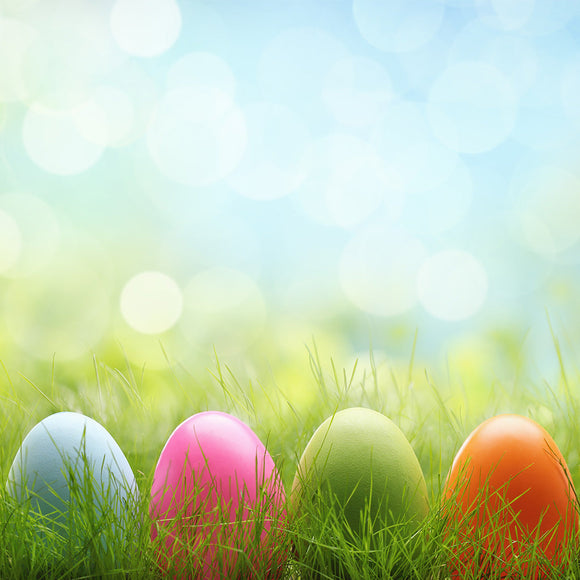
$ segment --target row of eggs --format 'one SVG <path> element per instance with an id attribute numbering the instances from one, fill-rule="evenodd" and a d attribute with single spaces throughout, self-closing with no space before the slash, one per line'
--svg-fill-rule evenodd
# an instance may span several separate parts
<path id="1" fill-rule="evenodd" d="M 347 533 L 357 537 L 373 526 L 384 530 L 404 522 L 407 534 L 417 529 L 429 513 L 428 491 L 418 459 L 402 431 L 386 415 L 360 407 L 337 411 L 316 430 L 301 456 L 288 503 L 275 463 L 258 436 L 243 422 L 230 414 L 216 411 L 200 412 L 181 423 L 168 438 L 155 468 L 149 501 L 150 531 L 161 572 L 207 578 L 230 577 L 242 564 L 262 577 L 281 578 L 289 551 L 285 533 L 291 520 L 310 510 L 309 517 L 300 521 L 307 526 L 316 506 L 320 513 L 338 507 Z M 579 525 L 575 492 L 567 465 L 551 436 L 533 420 L 517 415 L 499 415 L 484 422 L 471 433 L 456 455 L 446 480 L 440 512 L 451 540 L 449 570 L 453 579 L 480 572 L 503 576 L 542 577 L 541 563 L 528 568 L 530 549 L 546 561 L 558 565 L 577 536 Z M 42 516 L 42 534 L 64 538 L 69 546 L 76 531 L 73 512 L 88 504 L 95 518 L 108 513 L 111 525 L 120 529 L 123 515 L 138 519 L 140 500 L 134 474 L 120 447 L 99 423 L 79 413 L 59 412 L 44 419 L 28 433 L 16 455 L 8 475 L 7 493 L 17 505 L 27 505 L 28 513 Z"/>

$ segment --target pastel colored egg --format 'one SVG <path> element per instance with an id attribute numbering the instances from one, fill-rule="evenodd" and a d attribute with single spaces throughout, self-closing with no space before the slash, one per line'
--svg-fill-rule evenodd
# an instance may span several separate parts
<path id="1" fill-rule="evenodd" d="M 450 562 L 451 576 L 458 579 L 468 575 L 530 578 L 551 577 L 549 567 L 561 565 L 567 550 L 575 545 L 579 524 L 574 488 L 568 467 L 554 440 L 546 430 L 531 419 L 519 415 L 507 414 L 497 416 L 484 421 L 470 434 L 456 455 L 447 478 L 444 490 L 444 510 L 447 520 L 448 537 L 453 555 Z"/>
<path id="2" fill-rule="evenodd" d="M 399 428 L 385 415 L 366 408 L 350 408 L 338 412 L 324 421 L 314 433 L 301 456 L 292 487 L 291 512 L 300 531 L 296 547 L 301 562 L 309 577 L 317 578 L 353 576 L 341 555 L 346 545 L 357 546 L 355 552 L 368 549 L 375 551 L 402 542 L 406 544 L 405 553 L 414 553 L 418 546 L 414 534 L 427 516 L 429 509 L 427 489 L 421 466 L 409 442 Z M 360 565 L 383 577 L 407 577 L 409 561 L 394 561 L 388 573 L 375 562 L 361 561 Z"/>
<path id="3" fill-rule="evenodd" d="M 216 411 L 207 411 L 192 416 L 177 427 L 166 442 L 155 469 L 151 492 L 150 513 L 152 520 L 151 536 L 161 570 L 176 575 L 190 575 L 206 579 L 239 577 L 279 577 L 286 558 L 284 546 L 285 512 L 285 491 L 272 458 L 259 438 L 244 422 L 229 414 Z"/>
<path id="4" fill-rule="evenodd" d="M 429 507 L 425 479 L 418 460 L 410 444 L 400 429 L 385 415 L 366 408 L 350 408 L 338 412 L 324 421 L 312 436 L 301 457 L 293 484 L 292 501 L 300 506 L 328 492 L 344 514 L 350 529 L 357 533 L 368 524 L 360 519 L 367 509 L 369 517 L 378 527 L 401 521 L 422 521 L 428 513 Z"/>
<path id="5" fill-rule="evenodd" d="M 37 536 L 45 546 L 52 546 L 56 551 L 69 554 L 82 551 L 84 557 L 90 552 L 102 549 L 110 555 L 125 550 L 127 537 L 135 535 L 134 521 L 139 495 L 134 475 L 126 458 L 119 446 L 105 428 L 93 419 L 75 412 L 59 412 L 47 417 L 36 425 L 23 440 L 9 471 L 6 487 L 9 497 L 28 510 L 28 514 L 36 523 Z M 95 530 L 99 530 L 100 541 L 94 542 Z"/>

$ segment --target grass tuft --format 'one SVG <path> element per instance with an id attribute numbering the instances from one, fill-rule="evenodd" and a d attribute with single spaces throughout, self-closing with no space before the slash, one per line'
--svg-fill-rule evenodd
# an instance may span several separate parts
<path id="1" fill-rule="evenodd" d="M 451 519 L 443 494 L 445 479 L 455 454 L 471 430 L 488 417 L 505 410 L 534 418 L 551 434 L 566 459 L 573 482 L 580 482 L 579 372 L 566 367 L 563 352 L 552 330 L 560 374 L 557 386 L 542 380 L 531 383 L 515 368 L 513 382 L 496 382 L 475 394 L 467 377 L 454 377 L 450 369 L 444 377 L 419 366 L 416 357 L 417 331 L 406 362 L 400 363 L 380 358 L 371 348 L 368 355 L 348 364 L 322 355 L 315 342 L 305 348 L 308 369 L 297 385 L 271 369 L 263 372 L 221 360 L 216 352 L 212 370 L 190 370 L 172 364 L 166 353 L 167 369 L 160 372 L 134 368 L 127 358 L 125 369 L 108 366 L 95 356 L 87 366 L 86 375 L 73 378 L 53 360 L 48 375 L 29 378 L 2 365 L 0 384 L 0 578 L 95 578 L 152 579 L 183 573 L 183 568 L 170 561 L 168 570 L 159 564 L 158 553 L 167 544 L 167 527 L 160 528 L 156 539 L 151 542 L 150 493 L 154 469 L 164 443 L 175 427 L 190 415 L 210 409 L 228 412 L 247 422 L 265 444 L 282 477 L 288 499 L 300 455 L 317 427 L 329 416 L 345 407 L 364 406 L 384 413 L 402 429 L 414 449 L 425 475 L 431 510 L 423 524 L 409 534 L 409 522 L 395 522 L 381 528 L 361 525 L 362 534 L 352 533 L 340 508 L 306 514 L 290 513 L 271 563 L 260 567 L 251 555 L 258 547 L 266 510 L 255 512 L 254 539 L 243 538 L 234 548 L 238 555 L 234 569 L 223 566 L 224 578 L 274 578 L 298 580 L 335 578 L 447 580 L 456 543 L 463 541 L 466 529 L 461 521 Z M 120 513 L 111 505 L 102 505 L 99 517 L 79 499 L 72 518 L 63 512 L 39 518 L 28 506 L 16 503 L 4 487 L 10 466 L 27 431 L 51 413 L 70 409 L 90 416 L 105 427 L 121 447 L 135 473 L 140 494 L 138 506 L 124 506 Z M 532 538 L 521 557 L 539 564 L 546 578 L 580 578 L 578 547 L 564 554 L 560 567 L 544 560 L 538 548 L 540 538 Z M 503 558 L 501 548 L 489 545 L 489 538 L 477 537 L 471 548 L 478 567 L 463 571 L 462 579 L 503 577 L 490 569 L 490 561 Z M 194 533 L 195 549 L 185 551 L 187 575 L 200 578 L 200 555 L 205 546 Z M 72 525 L 86 530 L 80 545 L 64 540 Z M 90 493 L 73 480 L 71 496 L 85 499 Z M 233 548 L 225 541 L 216 561 Z M 68 529 L 66 535 L 53 523 L 55 519 Z M 117 535 L 119 526 L 129 533 Z M 237 520 L 228 531 L 243 523 Z"/>

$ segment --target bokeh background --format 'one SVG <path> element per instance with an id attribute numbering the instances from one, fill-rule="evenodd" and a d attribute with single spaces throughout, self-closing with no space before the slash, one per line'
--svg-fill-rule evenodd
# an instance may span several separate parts
<path id="1" fill-rule="evenodd" d="M 572 0 L 101 0 L 23 0 L 0 3 L 0 356 L 9 371 L 48 378 L 51 366 L 74 381 L 91 372 L 93 355 L 115 367 L 124 362 L 153 374 L 178 366 L 193 374 L 212 365 L 216 354 L 236 371 L 249 376 L 269 368 L 288 391 L 299 390 L 308 365 L 307 344 L 348 367 L 358 355 L 367 362 L 371 347 L 377 364 L 421 367 L 457 375 L 467 389 L 525 376 L 538 385 L 558 372 L 557 345 L 573 362 L 580 336 L 579 280 L 580 242 L 580 3 Z"/>

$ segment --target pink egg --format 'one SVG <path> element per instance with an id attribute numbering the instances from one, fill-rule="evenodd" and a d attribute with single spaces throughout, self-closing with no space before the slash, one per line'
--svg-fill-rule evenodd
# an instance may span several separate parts
<path id="1" fill-rule="evenodd" d="M 229 577 L 240 572 L 246 577 L 252 577 L 252 570 L 260 577 L 279 577 L 286 558 L 283 538 L 285 518 L 285 491 L 274 462 L 259 438 L 244 422 L 224 412 L 208 411 L 192 416 L 177 427 L 164 446 L 155 470 L 151 493 L 150 512 L 153 522 L 150 536 L 157 551 L 158 561 L 163 570 L 208 579 Z"/>

